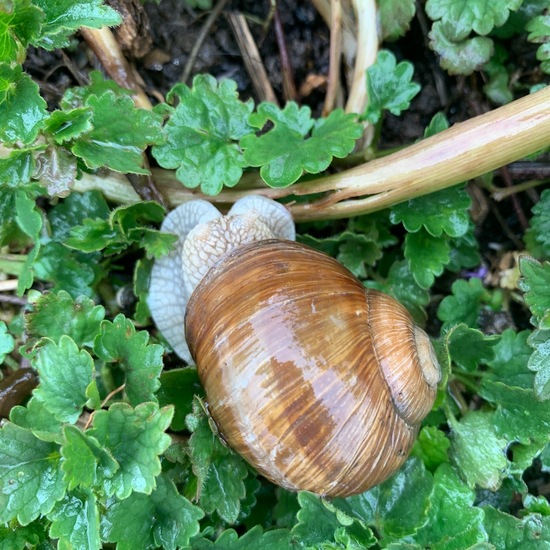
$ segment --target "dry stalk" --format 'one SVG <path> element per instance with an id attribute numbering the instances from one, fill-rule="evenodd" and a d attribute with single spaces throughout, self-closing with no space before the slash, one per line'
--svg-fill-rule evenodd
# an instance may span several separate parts
<path id="1" fill-rule="evenodd" d="M 257 173 L 249 174 L 235 189 L 227 189 L 215 197 L 206 196 L 197 191 L 183 188 L 172 172 L 155 170 L 154 175 L 157 185 L 170 204 L 174 205 L 197 198 L 209 200 L 219 205 L 231 204 L 246 194 L 260 194 L 274 198 L 291 196 L 305 196 L 325 193 L 324 197 L 301 203 L 292 203 L 288 206 L 296 221 L 306 221 L 343 218 L 373 212 L 413 198 L 440 190 L 474 178 L 550 146 L 550 86 L 492 111 L 455 125 L 436 135 L 416 143 L 400 151 L 339 173 L 296 184 L 284 189 L 271 189 L 262 184 Z M 139 200 L 124 178 L 117 176 L 102 178 L 85 174 L 77 183 L 76 190 L 101 189 L 109 199 L 125 203 Z"/>

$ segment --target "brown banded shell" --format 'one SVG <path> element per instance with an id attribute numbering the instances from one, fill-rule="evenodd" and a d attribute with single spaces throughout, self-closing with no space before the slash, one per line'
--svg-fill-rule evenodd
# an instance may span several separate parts
<path id="1" fill-rule="evenodd" d="M 335 260 L 306 246 L 288 241 L 271 240 L 249 244 L 230 253 L 210 270 L 189 299 L 186 317 L 186 333 L 190 349 L 206 392 L 210 413 L 227 443 L 262 474 L 275 483 L 292 490 L 308 490 L 324 496 L 346 496 L 362 492 L 386 479 L 405 461 L 413 444 L 421 420 L 430 410 L 435 399 L 439 368 L 427 335 L 415 325 L 404 307 L 387 295 L 365 288 L 350 272 Z"/>

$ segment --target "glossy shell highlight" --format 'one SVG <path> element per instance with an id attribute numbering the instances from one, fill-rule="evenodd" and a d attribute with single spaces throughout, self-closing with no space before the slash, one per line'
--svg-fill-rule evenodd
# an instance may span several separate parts
<path id="1" fill-rule="evenodd" d="M 431 408 L 435 399 L 439 370 L 428 338 L 413 322 L 405 308 L 389 296 L 366 288 L 345 268 L 335 260 L 306 246 L 288 241 L 273 240 L 250 244 L 232 252 L 210 270 L 189 299 L 186 317 L 186 331 L 189 347 L 205 389 L 210 413 L 227 443 L 268 479 L 290 490 L 306 490 L 329 497 L 346 496 L 362 492 L 386 479 L 400 467 L 407 457 L 414 442 L 421 420 Z M 421 344 L 423 358 L 417 355 L 417 339 Z M 379 330 L 385 331 L 382 338 L 372 337 Z"/>

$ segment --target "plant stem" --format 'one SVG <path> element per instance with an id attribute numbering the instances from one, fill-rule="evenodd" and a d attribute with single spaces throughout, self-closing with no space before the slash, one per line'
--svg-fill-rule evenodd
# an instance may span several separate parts
<path id="1" fill-rule="evenodd" d="M 444 189 L 481 175 L 550 146 L 550 86 L 537 92 L 459 124 L 383 158 L 379 158 L 339 173 L 296 184 L 284 189 L 267 188 L 256 173 L 245 176 L 237 188 L 225 190 L 215 197 L 206 196 L 194 190 L 186 189 L 176 181 L 173 172 L 155 170 L 155 180 L 162 193 L 173 206 L 199 197 L 225 206 L 248 194 L 259 194 L 274 198 L 293 196 L 304 196 L 326 193 L 323 197 L 302 203 L 289 203 L 289 209 L 297 222 L 343 218 L 370 213 L 410 199 Z M 109 199 L 119 202 L 136 202 L 137 196 L 119 176 L 105 179 L 85 174 L 76 184 L 75 190 L 100 188 Z"/>

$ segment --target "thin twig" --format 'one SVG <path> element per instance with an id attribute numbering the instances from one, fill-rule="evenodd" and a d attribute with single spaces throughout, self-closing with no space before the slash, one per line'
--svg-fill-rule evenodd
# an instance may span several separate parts
<path id="1" fill-rule="evenodd" d="M 144 84 L 141 78 L 137 72 L 128 62 L 122 52 L 112 32 L 108 27 L 104 27 L 97 29 L 83 27 L 80 32 L 84 38 L 100 61 L 110 77 L 121 86 L 134 91 L 133 99 L 136 106 L 145 109 L 151 109 L 152 106 L 142 87 Z"/>
<path id="2" fill-rule="evenodd" d="M 191 73 L 197 57 L 202 45 L 212 26 L 222 12 L 229 0 L 219 0 L 219 1 L 209 15 L 201 29 L 194 45 L 191 51 L 180 80 L 184 83 L 188 83 L 187 82 Z"/>
<path id="3" fill-rule="evenodd" d="M 283 94 L 286 101 L 298 101 L 298 95 L 294 79 L 292 64 L 289 55 L 284 31 L 280 17 L 278 6 L 276 6 L 273 18 L 274 29 L 276 40 L 278 47 L 281 66 L 282 80 Z"/>
<path id="4" fill-rule="evenodd" d="M 323 109 L 323 116 L 327 116 L 334 108 L 338 90 L 340 86 L 340 70 L 342 46 L 342 9 L 341 0 L 331 0 L 330 44 L 329 69 L 327 83 L 327 89 Z"/>
<path id="5" fill-rule="evenodd" d="M 520 184 L 513 185 L 512 187 L 502 188 L 493 188 L 491 192 L 491 196 L 495 201 L 499 202 L 508 197 L 515 194 L 533 189 L 537 187 L 550 184 L 550 179 L 544 179 L 540 180 L 531 180 L 523 182 Z"/>
<path id="6" fill-rule="evenodd" d="M 249 28 L 245 17 L 240 12 L 230 12 L 225 14 L 229 24 L 230 25 L 242 56 L 244 64 L 251 79 L 256 95 L 260 101 L 267 101 L 279 105 L 278 100 L 272 87 L 266 70 L 255 41 Z"/>
<path id="7" fill-rule="evenodd" d="M 522 208 L 518 198 L 516 194 L 513 194 L 510 196 L 512 203 L 517 218 L 520 225 L 524 231 L 528 228 L 529 222 Z M 506 187 L 511 188 L 513 187 L 513 182 L 509 172 L 506 166 L 502 166 L 499 171 Z"/>

